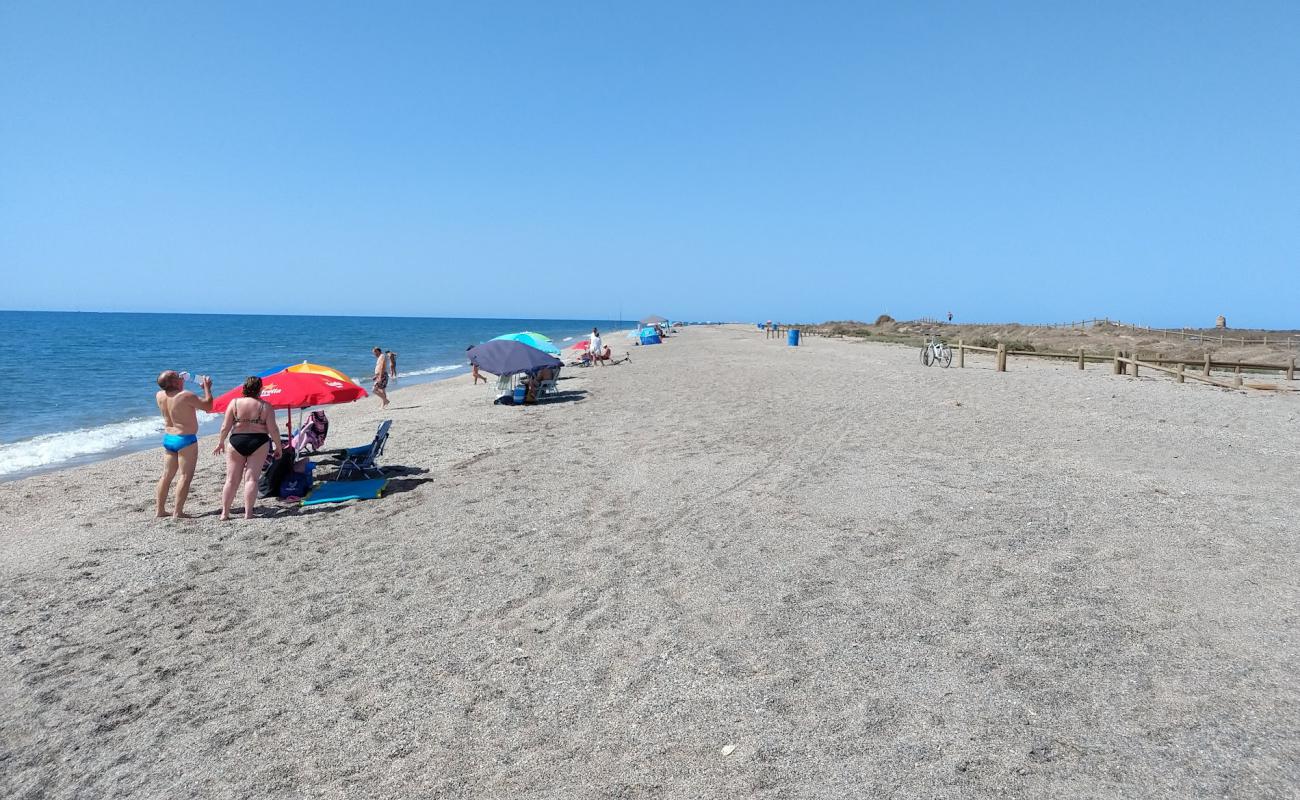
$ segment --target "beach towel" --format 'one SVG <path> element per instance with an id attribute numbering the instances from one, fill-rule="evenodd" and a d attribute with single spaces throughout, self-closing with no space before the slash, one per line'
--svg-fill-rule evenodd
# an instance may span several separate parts
<path id="1" fill-rule="evenodd" d="M 323 482 L 316 486 L 307 497 L 302 500 L 301 505 L 305 506 L 354 500 L 374 499 L 380 497 L 387 486 L 388 480 L 383 478 L 357 481 L 331 481 Z"/>

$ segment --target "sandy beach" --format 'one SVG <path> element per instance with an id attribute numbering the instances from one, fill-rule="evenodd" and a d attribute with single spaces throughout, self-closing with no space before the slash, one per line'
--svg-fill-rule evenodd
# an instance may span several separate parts
<path id="1" fill-rule="evenodd" d="M 390 493 L 380 500 L 303 510 L 266 501 L 257 520 L 217 521 L 222 465 L 208 436 L 188 509 L 199 518 L 180 524 L 153 519 L 156 450 L 0 485 L 0 797 L 399 798 L 1294 797 L 1300 794 L 1300 544 L 1300 395 L 1235 392 L 1036 361 L 1014 361 L 1005 375 L 975 357 L 964 370 L 921 367 L 914 348 L 812 338 L 796 349 L 742 327 L 691 328 L 615 367 L 566 370 L 556 399 L 532 408 L 499 407 L 467 377 L 399 389 L 386 413 L 372 400 L 331 410 L 330 446 L 363 444 L 390 417 Z"/>

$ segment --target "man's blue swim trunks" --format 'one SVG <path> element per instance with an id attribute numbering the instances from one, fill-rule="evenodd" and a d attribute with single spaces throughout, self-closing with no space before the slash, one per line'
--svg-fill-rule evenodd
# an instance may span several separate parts
<path id="1" fill-rule="evenodd" d="M 162 441 L 162 445 L 165 450 L 171 453 L 178 453 L 188 446 L 196 444 L 198 440 L 198 436 L 194 434 L 179 435 L 177 434 L 165 434 Z"/>

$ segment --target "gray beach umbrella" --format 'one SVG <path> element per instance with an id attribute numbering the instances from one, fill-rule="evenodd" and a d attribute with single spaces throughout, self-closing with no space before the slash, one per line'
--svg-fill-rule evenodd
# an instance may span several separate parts
<path id="1" fill-rule="evenodd" d="M 476 364 L 482 370 L 498 376 L 510 375 L 522 372 L 529 372 L 543 368 L 558 368 L 564 365 L 562 361 L 534 347 L 512 340 L 493 340 L 468 349 L 467 354 L 470 364 Z"/>
<path id="2" fill-rule="evenodd" d="M 652 315 L 641 320 L 640 321 L 642 325 L 648 325 L 663 324 L 668 322 L 668 320 L 660 316 Z"/>

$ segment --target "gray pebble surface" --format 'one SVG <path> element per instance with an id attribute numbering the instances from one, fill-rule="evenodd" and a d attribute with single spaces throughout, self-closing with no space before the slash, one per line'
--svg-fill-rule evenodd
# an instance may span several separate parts
<path id="1" fill-rule="evenodd" d="M 143 453 L 0 485 L 0 798 L 702 798 L 995 797 L 1290 798 L 1300 796 L 1300 719 L 1297 536 L 1300 532 L 1300 395 L 1234 391 L 1014 358 L 1004 375 L 975 355 L 964 369 L 923 368 L 913 348 L 807 337 L 798 349 L 734 326 L 687 329 L 658 346 L 630 348 L 630 364 L 565 371 L 556 400 L 528 408 L 493 407 L 490 391 L 464 378 L 398 389 L 387 413 L 371 400 L 331 410 L 331 446 L 363 443 L 381 419 L 393 418 L 390 492 L 379 500 L 302 510 L 265 501 L 256 520 L 221 522 L 214 515 L 224 469 L 205 438 L 187 523 L 152 518 L 158 453 Z"/>

